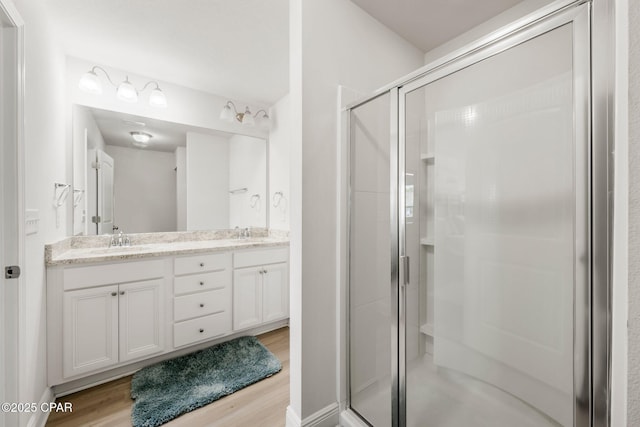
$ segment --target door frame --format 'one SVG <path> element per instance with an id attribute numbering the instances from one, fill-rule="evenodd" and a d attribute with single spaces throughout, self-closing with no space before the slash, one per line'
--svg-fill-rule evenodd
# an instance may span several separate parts
<path id="1" fill-rule="evenodd" d="M 0 136 L 2 156 L 2 172 L 0 176 L 0 204 L 2 215 L 0 223 L 0 238 L 2 249 L 0 256 L 3 270 L 5 265 L 19 265 L 23 271 L 21 276 L 16 279 L 5 279 L 2 274 L 0 290 L 1 311 L 0 322 L 0 338 L 3 350 L 0 356 L 0 368 L 3 379 L 2 402 L 19 402 L 22 392 L 21 382 L 23 377 L 24 343 L 22 338 L 25 326 L 25 313 L 26 297 L 24 289 L 25 246 L 24 199 L 24 22 L 11 0 L 0 0 L 0 26 L 2 44 L 0 48 L 2 72 L 0 106 L 2 129 Z M 0 420 L 7 425 L 20 425 L 20 416 L 16 413 L 0 413 Z"/>

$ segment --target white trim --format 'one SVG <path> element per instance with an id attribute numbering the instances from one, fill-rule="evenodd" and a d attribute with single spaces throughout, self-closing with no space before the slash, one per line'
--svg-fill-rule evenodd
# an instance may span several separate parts
<path id="1" fill-rule="evenodd" d="M 52 402 L 56 401 L 51 387 L 47 387 L 44 392 L 38 404 L 38 410 L 34 413 L 32 415 L 28 422 L 27 427 L 44 427 L 48 419 L 50 412 L 46 412 L 41 410 L 43 404 Z"/>
<path id="2" fill-rule="evenodd" d="M 0 101 L 3 105 L 0 111 L 4 111 L 0 149 L 2 153 L 3 163 L 7 161 L 11 162 L 9 168 L 2 167 L 0 206 L 3 212 L 3 221 L 0 225 L 3 229 L 0 270 L 5 265 L 20 265 L 24 271 L 25 261 L 24 206 L 24 22 L 11 0 L 0 0 L 0 15 L 2 22 L 2 54 L 8 61 L 1 73 L 3 79 L 2 86 L 11 89 L 11 95 L 3 94 Z M 3 352 L 3 362 L 0 368 L 0 373 L 4 379 L 3 385 L 3 398 L 8 402 L 22 402 L 24 391 L 20 380 L 25 377 L 25 368 L 22 362 L 26 355 L 24 342 L 26 297 L 23 274 L 19 279 L 11 279 L 11 287 L 2 280 L 3 304 L 0 311 L 4 317 L 4 326 L 1 336 Z M 25 424 L 25 415 L 6 414 L 0 420 L 9 424 Z M 5 230 L 11 230 L 11 234 L 7 235 Z"/>
<path id="3" fill-rule="evenodd" d="M 286 422 L 285 426 L 288 427 L 301 427 L 301 420 L 293 408 L 289 405 L 286 410 Z"/>
<path id="4" fill-rule="evenodd" d="M 368 427 L 352 410 L 346 409 L 340 413 L 340 426 L 345 427 Z"/>
<path id="5" fill-rule="evenodd" d="M 335 402 L 316 412 L 305 418 L 301 421 L 299 416 L 295 412 L 295 410 L 290 406 L 287 407 L 286 416 L 286 427 L 333 427 L 339 424 L 339 406 L 337 402 Z"/>

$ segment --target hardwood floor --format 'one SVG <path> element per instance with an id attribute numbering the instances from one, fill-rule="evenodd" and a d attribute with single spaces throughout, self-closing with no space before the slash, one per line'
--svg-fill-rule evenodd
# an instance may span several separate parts
<path id="1" fill-rule="evenodd" d="M 285 423 L 285 413 L 289 400 L 289 328 L 285 327 L 259 336 L 260 341 L 282 362 L 282 369 L 279 373 L 194 411 L 182 415 L 164 425 L 168 427 L 202 427 L 206 426 L 225 427 L 283 427 Z M 46 425 L 51 427 L 60 426 L 70 427 L 79 426 L 131 426 L 131 409 L 133 401 L 130 397 L 131 375 L 96 387 L 65 396 L 56 401 L 63 402 L 71 402 L 73 406 L 73 413 L 51 413 Z"/>

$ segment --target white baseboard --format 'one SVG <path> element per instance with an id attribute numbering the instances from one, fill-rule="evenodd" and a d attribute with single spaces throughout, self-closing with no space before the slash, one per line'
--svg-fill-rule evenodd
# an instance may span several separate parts
<path id="1" fill-rule="evenodd" d="M 367 427 L 367 425 L 357 416 L 350 410 L 346 409 L 340 413 L 340 426 L 345 427 Z"/>
<path id="2" fill-rule="evenodd" d="M 38 404 L 38 410 L 32 414 L 27 424 L 27 427 L 44 427 L 46 423 L 49 416 L 50 412 L 46 411 L 42 411 L 43 404 L 52 402 L 56 401 L 51 387 L 47 387 L 44 392 Z"/>
<path id="3" fill-rule="evenodd" d="M 287 407 L 286 416 L 286 427 L 334 427 L 338 425 L 339 419 L 339 407 L 338 403 L 334 403 L 301 420 L 297 413 L 289 406 Z"/>

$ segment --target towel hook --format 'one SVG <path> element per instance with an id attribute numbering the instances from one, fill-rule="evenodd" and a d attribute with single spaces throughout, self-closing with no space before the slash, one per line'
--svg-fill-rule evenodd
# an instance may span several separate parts
<path id="1" fill-rule="evenodd" d="M 260 196 L 259 194 L 255 194 L 251 196 L 250 201 L 250 206 L 251 208 L 255 208 L 260 200 Z"/>
<path id="2" fill-rule="evenodd" d="M 70 187 L 71 189 L 71 184 L 54 183 L 54 191 L 55 207 L 59 207 L 63 206 L 66 200 L 69 193 Z"/>
<path id="3" fill-rule="evenodd" d="M 275 193 L 274 194 L 272 198 L 272 203 L 274 207 L 278 207 L 280 204 L 283 197 L 283 193 L 279 191 Z"/>

